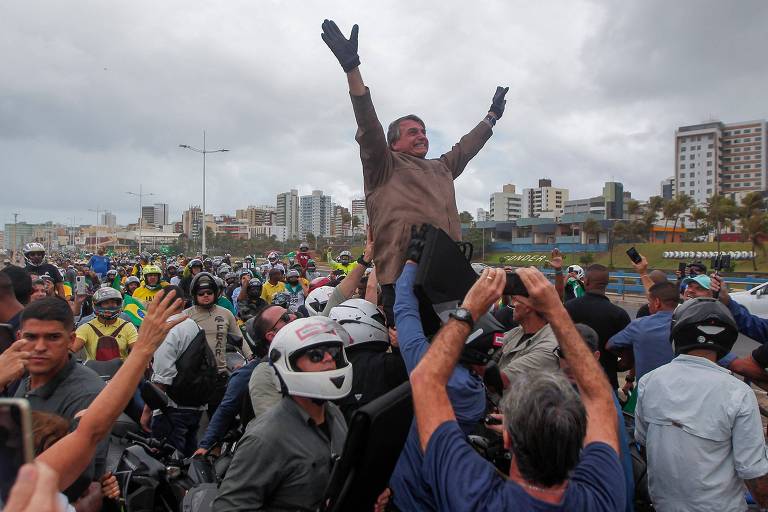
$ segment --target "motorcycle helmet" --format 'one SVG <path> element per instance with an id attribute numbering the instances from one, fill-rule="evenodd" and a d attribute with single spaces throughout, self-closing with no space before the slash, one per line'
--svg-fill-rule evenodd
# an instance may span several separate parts
<path id="1" fill-rule="evenodd" d="M 302 242 L 299 247 L 299 249 L 301 252 L 305 252 L 309 250 L 309 247 L 307 243 L 303 242 Z"/>
<path id="2" fill-rule="evenodd" d="M 211 308 L 215 305 L 215 299 L 211 304 L 205 305 L 198 304 L 198 300 L 197 295 L 200 290 L 207 289 L 211 290 L 216 298 L 219 296 L 219 287 L 215 280 L 214 276 L 207 272 L 200 272 L 193 277 L 190 286 L 190 295 L 191 293 L 193 303 L 202 307 Z"/>
<path id="3" fill-rule="evenodd" d="M 127 291 L 129 285 L 132 284 L 136 284 L 136 286 L 140 286 L 140 281 L 138 277 L 136 276 L 128 276 L 125 281 L 124 286 Z"/>
<path id="4" fill-rule="evenodd" d="M 309 293 L 320 287 L 326 286 L 330 286 L 332 280 L 328 277 L 317 277 L 310 282 Z"/>
<path id="5" fill-rule="evenodd" d="M 31 242 L 24 245 L 23 250 L 24 259 L 27 265 L 35 267 L 42 265 L 46 259 L 46 252 L 44 247 L 41 243 L 35 242 Z"/>
<path id="6" fill-rule="evenodd" d="M 190 270 L 194 267 L 199 267 L 197 268 L 203 269 L 203 264 L 202 260 L 195 258 L 196 259 L 192 259 L 187 266 L 191 269 Z"/>
<path id="7" fill-rule="evenodd" d="M 330 297 L 334 290 L 334 288 L 330 286 L 320 286 L 311 291 L 306 298 L 305 305 L 310 317 L 320 315 L 324 309 Z"/>
<path id="8" fill-rule="evenodd" d="M 342 251 L 339 255 L 339 261 L 345 264 L 349 263 L 349 261 L 351 261 L 352 256 L 350 251 L 344 250 L 346 251 Z"/>
<path id="9" fill-rule="evenodd" d="M 486 313 L 475 322 L 473 330 L 468 337 L 464 345 L 460 359 L 460 363 L 469 364 L 486 365 L 491 359 L 495 351 L 502 347 L 505 328 L 493 315 Z"/>
<path id="10" fill-rule="evenodd" d="M 217 297 L 221 295 L 225 289 L 226 285 L 223 279 L 217 276 L 214 276 L 214 279 L 217 285 L 218 289 L 218 293 Z"/>
<path id="11" fill-rule="evenodd" d="M 292 279 L 295 279 L 294 284 L 297 282 L 300 277 L 300 273 L 296 270 L 294 269 L 290 269 L 292 270 L 289 270 L 286 276 L 286 280 L 289 281 Z"/>
<path id="12" fill-rule="evenodd" d="M 276 262 L 278 258 L 276 253 L 274 252 L 270 252 L 268 255 L 267 259 L 272 263 L 274 264 Z"/>
<path id="13" fill-rule="evenodd" d="M 239 274 L 239 278 L 241 278 L 245 275 L 247 275 L 251 278 L 253 278 L 253 274 L 250 269 L 242 269 Z"/>
<path id="14" fill-rule="evenodd" d="M 585 275 L 585 271 L 584 270 L 581 266 L 577 265 L 571 265 L 567 268 L 566 273 L 575 273 L 578 280 L 583 280 Z"/>
<path id="15" fill-rule="evenodd" d="M 106 272 L 106 279 L 110 281 L 111 282 L 116 277 L 118 273 L 117 271 L 118 270 L 112 269 Z"/>
<path id="16" fill-rule="evenodd" d="M 728 308 L 714 298 L 701 297 L 690 299 L 677 307 L 673 312 L 670 339 L 676 356 L 697 349 L 715 350 L 719 359 L 730 352 L 738 337 L 738 328 L 734 319 Z"/>
<path id="17" fill-rule="evenodd" d="M 154 290 L 158 290 L 162 288 L 161 283 L 162 273 L 161 269 L 157 266 L 153 265 L 146 265 L 143 269 L 144 285 L 147 289 Z M 149 284 L 148 279 L 149 275 L 157 275 L 157 284 Z"/>
<path id="18" fill-rule="evenodd" d="M 307 262 L 307 270 L 310 271 L 315 271 L 316 269 L 316 264 L 314 260 L 310 259 Z"/>
<path id="19" fill-rule="evenodd" d="M 104 318 L 110 320 L 118 317 L 122 310 L 123 299 L 121 293 L 113 288 L 108 286 L 106 286 L 96 290 L 92 296 L 93 310 L 98 317 Z M 119 302 L 118 306 L 108 307 L 101 305 L 106 302 L 111 300 L 115 300 Z"/>
<path id="20" fill-rule="evenodd" d="M 375 305 L 368 301 L 355 298 L 346 301 L 332 308 L 327 316 L 341 325 L 349 333 L 350 343 L 344 347 L 357 346 L 364 344 L 377 344 L 383 347 L 389 346 L 389 336 L 384 317 Z"/>
<path id="21" fill-rule="evenodd" d="M 348 395 L 352 386 L 353 369 L 344 352 L 344 346 L 349 344 L 349 335 L 339 324 L 325 317 L 315 317 L 298 319 L 281 328 L 275 336 L 270 346 L 269 357 L 275 370 L 277 382 L 285 395 L 289 395 L 321 400 L 338 400 Z M 300 357 L 315 347 L 328 347 L 335 350 L 336 369 L 327 371 L 311 372 L 301 371 L 296 364 Z"/>
<path id="22" fill-rule="evenodd" d="M 238 277 L 236 273 L 230 271 L 226 274 L 224 278 L 226 283 L 229 284 L 236 283 L 238 279 Z"/>
<path id="23" fill-rule="evenodd" d="M 283 308 L 287 310 L 291 300 L 291 295 L 286 292 L 277 292 L 273 297 L 271 304 L 279 306 Z"/>
<path id="24" fill-rule="evenodd" d="M 261 296 L 263 285 L 259 279 L 255 278 L 249 281 L 246 288 L 246 294 L 249 300 L 258 300 Z"/>

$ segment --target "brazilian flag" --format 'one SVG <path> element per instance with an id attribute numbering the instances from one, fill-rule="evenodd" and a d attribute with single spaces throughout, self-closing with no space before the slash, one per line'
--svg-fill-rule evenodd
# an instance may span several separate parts
<path id="1" fill-rule="evenodd" d="M 129 295 L 125 295 L 123 299 L 123 311 L 130 319 L 131 323 L 138 327 L 140 326 L 145 315 L 145 308 L 143 304 Z"/>
<path id="2" fill-rule="evenodd" d="M 111 284 L 111 287 L 119 291 L 121 291 L 121 277 L 118 273 L 118 275 L 116 275 Z"/>

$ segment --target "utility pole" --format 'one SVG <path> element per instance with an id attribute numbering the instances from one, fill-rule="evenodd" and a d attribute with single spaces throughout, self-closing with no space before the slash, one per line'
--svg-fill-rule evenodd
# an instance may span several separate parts
<path id="1" fill-rule="evenodd" d="M 94 253 L 98 252 L 99 240 L 98 227 L 100 222 L 99 217 L 99 213 L 102 211 L 98 205 L 97 205 L 96 209 L 88 209 L 89 211 L 97 213 L 96 214 L 96 222 L 95 227 L 96 229 L 95 234 L 95 238 Z"/>
<path id="2" fill-rule="evenodd" d="M 125 192 L 130 195 L 139 197 L 139 201 L 140 213 L 138 230 L 139 234 L 138 239 L 138 251 L 140 255 L 142 251 L 142 239 L 143 217 L 143 196 L 154 196 L 154 193 L 142 193 L 142 185 L 140 184 L 138 193 L 132 192 Z"/>

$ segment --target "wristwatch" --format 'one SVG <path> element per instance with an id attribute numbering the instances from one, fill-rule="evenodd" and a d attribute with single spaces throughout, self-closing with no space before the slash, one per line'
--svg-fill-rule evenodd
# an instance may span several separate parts
<path id="1" fill-rule="evenodd" d="M 367 268 L 369 268 L 372 266 L 372 262 L 368 262 L 364 260 L 364 256 L 362 253 L 357 260 L 357 263 Z"/>
<path id="2" fill-rule="evenodd" d="M 474 326 L 474 321 L 470 312 L 466 309 L 461 307 L 450 313 L 449 312 L 449 317 L 465 323 L 467 323 L 471 331 Z"/>

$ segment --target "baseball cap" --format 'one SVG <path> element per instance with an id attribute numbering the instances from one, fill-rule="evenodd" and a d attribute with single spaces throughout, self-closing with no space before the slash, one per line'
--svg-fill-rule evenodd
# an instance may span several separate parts
<path id="1" fill-rule="evenodd" d="M 694 282 L 703 288 L 710 290 L 711 288 L 711 281 L 710 277 L 702 274 L 703 275 L 698 275 L 694 277 L 685 278 L 682 282 L 685 286 L 693 282 Z"/>

